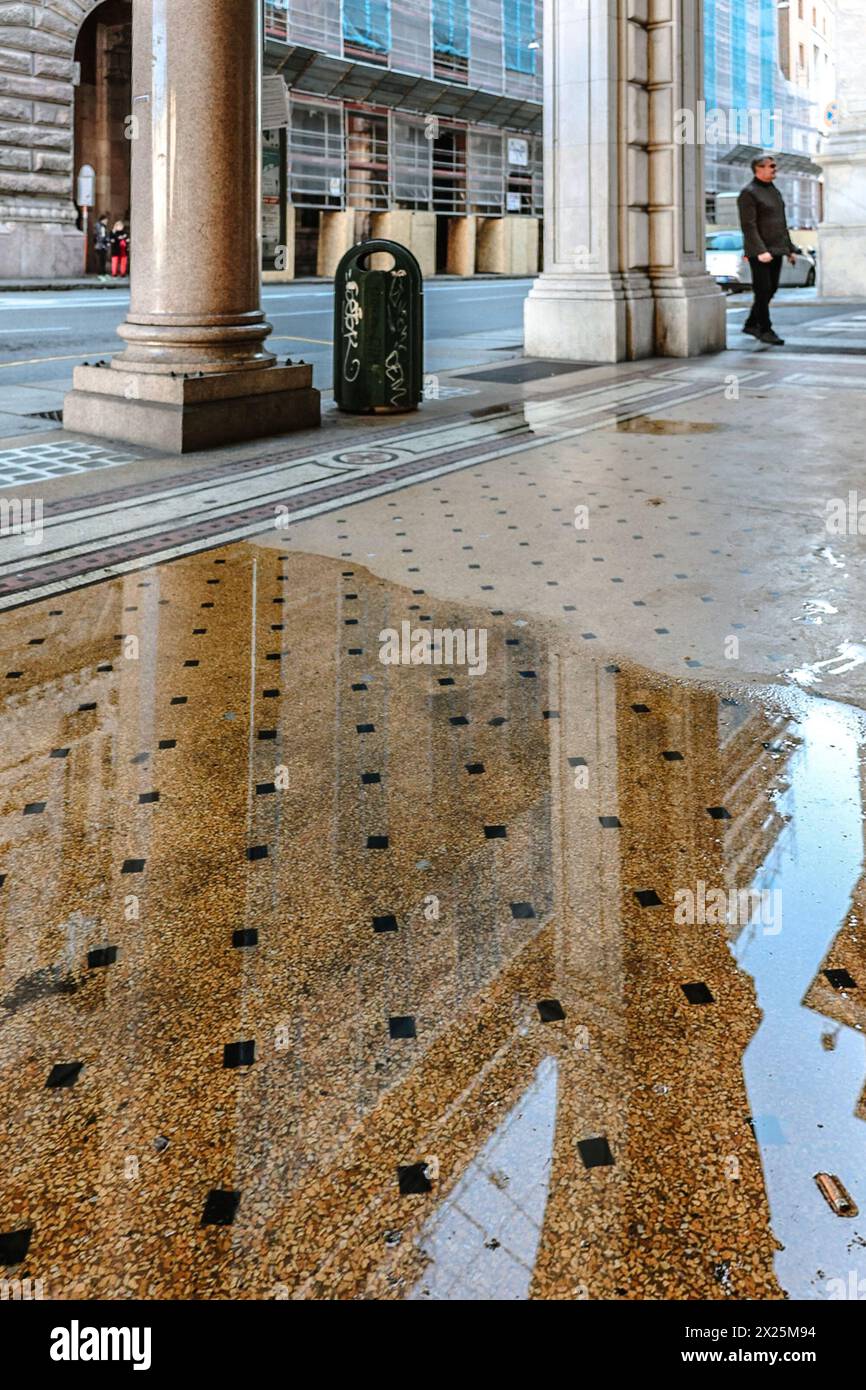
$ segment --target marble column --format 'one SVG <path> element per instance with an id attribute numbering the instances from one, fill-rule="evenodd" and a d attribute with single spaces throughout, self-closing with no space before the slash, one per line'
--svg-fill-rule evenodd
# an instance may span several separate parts
<path id="1" fill-rule="evenodd" d="M 655 303 L 655 352 L 660 355 L 688 357 L 724 349 L 726 341 L 726 298 L 706 269 L 704 159 L 698 122 L 684 120 L 685 112 L 694 116 L 703 97 L 703 0 L 645 0 L 648 38 L 649 148 L 649 269 Z"/>
<path id="2" fill-rule="evenodd" d="M 525 307 L 525 342 L 528 355 L 587 361 L 619 361 L 660 354 L 689 355 L 724 347 L 724 298 L 703 270 L 702 149 L 674 145 L 675 109 L 696 98 L 700 78 L 701 18 L 698 0 L 548 0 L 544 7 L 545 271 L 534 283 Z"/>
<path id="3" fill-rule="evenodd" d="M 271 330 L 261 309 L 260 210 L 260 6 L 254 0 L 137 0 L 133 8 L 131 299 L 129 314 L 118 332 L 127 345 L 106 367 L 77 367 L 63 415 L 66 429 L 148 444 L 178 452 L 319 424 L 319 394 L 312 389 L 311 367 L 278 366 L 266 343 Z"/>
<path id="4" fill-rule="evenodd" d="M 866 17 L 862 0 L 837 0 L 835 53 L 838 115 L 836 127 L 824 141 L 816 160 L 824 170 L 824 221 L 820 224 L 818 239 L 818 274 L 819 296 L 866 299 Z"/>

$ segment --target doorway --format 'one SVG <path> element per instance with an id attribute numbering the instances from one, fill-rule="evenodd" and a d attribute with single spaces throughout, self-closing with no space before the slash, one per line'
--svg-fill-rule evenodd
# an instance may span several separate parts
<path id="1" fill-rule="evenodd" d="M 91 274 L 101 270 L 93 243 L 92 228 L 97 217 L 107 212 L 110 226 L 119 219 L 129 223 L 131 141 L 128 137 L 127 122 L 131 108 L 131 64 L 132 42 L 131 0 L 104 0 L 82 24 L 75 46 L 75 60 L 80 66 L 80 82 L 76 90 L 74 128 L 74 174 L 86 163 L 95 169 L 96 206 L 91 209 L 87 268 Z"/>

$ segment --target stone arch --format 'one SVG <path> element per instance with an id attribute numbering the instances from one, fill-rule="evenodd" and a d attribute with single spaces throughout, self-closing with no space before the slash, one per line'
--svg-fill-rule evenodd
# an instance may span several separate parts
<path id="1" fill-rule="evenodd" d="M 0 278 L 41 278 L 82 273 L 83 245 L 73 198 L 74 120 L 75 99 L 74 54 L 80 27 L 103 0 L 0 0 L 0 143 L 5 151 L 0 173 Z"/>

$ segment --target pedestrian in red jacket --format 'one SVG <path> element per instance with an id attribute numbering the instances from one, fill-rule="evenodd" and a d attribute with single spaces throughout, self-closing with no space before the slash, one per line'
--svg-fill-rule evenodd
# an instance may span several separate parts
<path id="1" fill-rule="evenodd" d="M 124 277 L 128 274 L 129 260 L 129 235 L 123 222 L 118 220 L 114 225 L 111 235 L 111 273 L 113 278 Z"/>

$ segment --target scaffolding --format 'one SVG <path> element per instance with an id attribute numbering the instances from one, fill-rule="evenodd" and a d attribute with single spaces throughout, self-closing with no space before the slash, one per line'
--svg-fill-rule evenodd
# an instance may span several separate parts
<path id="1" fill-rule="evenodd" d="M 265 0 L 266 36 L 291 51 L 271 50 L 276 70 L 285 72 L 290 88 L 286 183 L 292 204 L 307 209 L 379 212 L 398 208 L 447 216 L 541 215 L 542 206 L 541 137 L 521 124 L 540 121 L 540 58 L 536 36 L 541 0 L 321 0 Z"/>
<path id="2" fill-rule="evenodd" d="M 749 157 L 763 147 L 774 149 L 780 159 L 778 185 L 786 200 L 789 225 L 805 227 L 817 224 L 820 215 L 819 170 L 814 164 L 810 170 L 792 171 L 786 165 L 807 164 L 816 147 L 818 132 L 814 129 L 808 96 L 800 91 L 785 76 L 780 62 L 779 21 L 786 12 L 778 9 L 775 0 L 706 0 L 704 32 L 704 94 L 707 112 L 721 112 L 727 120 L 730 139 L 721 143 L 707 142 L 705 160 L 708 220 L 715 220 L 717 195 L 737 192 L 751 176 Z M 749 113 L 757 113 L 762 131 L 749 131 Z"/>
<path id="3" fill-rule="evenodd" d="M 440 77 L 491 93 L 512 95 L 536 102 L 541 101 L 541 0 L 265 0 L 265 38 L 340 58 L 353 58 L 417 76 Z"/>

